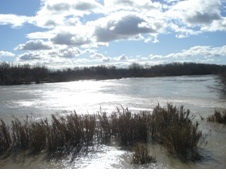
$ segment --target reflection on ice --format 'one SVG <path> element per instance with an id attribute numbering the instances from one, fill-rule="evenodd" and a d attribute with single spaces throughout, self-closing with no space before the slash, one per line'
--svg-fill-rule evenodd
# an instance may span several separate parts
<path id="1" fill-rule="evenodd" d="M 132 152 L 126 150 L 122 150 L 120 147 L 102 145 L 98 147 L 95 151 L 91 152 L 84 156 L 79 157 L 73 161 L 71 163 L 70 159 L 70 156 L 67 160 L 63 160 L 62 163 L 64 168 L 75 169 L 127 169 L 135 168 L 143 169 L 141 168 L 148 169 L 158 169 L 167 168 L 167 165 L 164 165 L 160 162 L 144 164 L 145 165 L 136 165 L 131 163 L 132 161 Z"/>
<path id="2" fill-rule="evenodd" d="M 127 164 L 126 168 L 128 168 L 128 166 L 130 163 L 130 159 L 132 154 L 126 151 L 120 150 L 119 148 L 108 146 L 101 146 L 97 151 L 91 152 L 86 155 L 82 157 L 77 158 L 73 163 L 67 163 L 67 161 L 64 162 L 65 167 L 68 168 L 83 168 L 94 169 L 98 168 L 102 169 L 121 168 L 125 167 L 123 165 L 123 164 Z"/>
<path id="3" fill-rule="evenodd" d="M 200 77 L 175 77 L 153 78 L 135 78 L 115 80 L 110 80 L 98 81 L 90 80 L 60 83 L 49 83 L 37 85 L 19 86 L 13 88 L 4 88 L 0 98 L 2 105 L 0 103 L 0 108 L 3 107 L 4 112 L 13 112 L 13 115 L 18 115 L 23 114 L 24 116 L 31 113 L 35 113 L 36 117 L 40 117 L 45 113 L 44 117 L 49 114 L 65 111 L 75 111 L 78 113 L 90 113 L 97 112 L 101 108 L 107 111 L 113 111 L 117 107 L 127 107 L 131 110 L 150 110 L 160 103 L 160 105 L 166 105 L 167 103 L 171 103 L 179 105 L 184 105 L 192 111 L 197 112 L 204 115 L 216 108 L 226 108 L 225 100 L 219 100 L 219 97 L 215 94 L 211 93 L 208 87 L 214 85 L 214 77 L 210 76 L 202 76 Z"/>

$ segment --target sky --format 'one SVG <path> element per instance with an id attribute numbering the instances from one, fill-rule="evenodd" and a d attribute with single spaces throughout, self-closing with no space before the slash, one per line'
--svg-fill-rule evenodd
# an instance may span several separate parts
<path id="1" fill-rule="evenodd" d="M 223 64 L 226 65 L 226 0 L 116 0 L 4 0 L 0 0 L 0 62 L 9 62 L 16 65 L 20 65 L 27 64 L 39 66 L 45 66 L 53 68 L 71 68 L 85 66 L 104 65 L 127 66 L 135 62 L 144 65 L 152 65 L 169 63 L 174 62 L 189 62 Z"/>

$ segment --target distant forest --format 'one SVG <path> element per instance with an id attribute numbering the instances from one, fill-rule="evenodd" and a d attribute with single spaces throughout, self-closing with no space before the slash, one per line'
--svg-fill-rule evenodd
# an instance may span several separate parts
<path id="1" fill-rule="evenodd" d="M 163 65 L 147 66 L 143 66 L 136 63 L 131 64 L 128 68 L 123 68 L 112 66 L 98 66 L 78 68 L 57 70 L 52 70 L 45 67 L 40 67 L 28 65 L 11 65 L 5 62 L 0 62 L 0 85 L 14 85 L 38 83 L 57 82 L 61 82 L 94 79 L 98 80 L 109 79 L 115 79 L 137 77 L 147 77 L 170 76 L 195 75 L 202 75 L 219 74 L 226 71 L 226 66 L 224 65 L 207 64 L 197 63 L 172 63 Z"/>

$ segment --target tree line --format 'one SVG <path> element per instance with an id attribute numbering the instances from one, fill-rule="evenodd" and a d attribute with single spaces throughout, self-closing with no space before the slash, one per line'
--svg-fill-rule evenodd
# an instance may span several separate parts
<path id="1" fill-rule="evenodd" d="M 52 70 L 44 66 L 32 66 L 28 64 L 22 65 L 11 65 L 3 61 L 0 65 L 0 85 L 14 85 L 38 83 L 55 82 L 63 82 L 70 81 L 94 79 L 98 80 L 111 79 L 115 79 L 137 77 L 146 77 L 169 76 L 196 75 L 202 75 L 219 74 L 226 71 L 226 66 L 222 65 L 211 64 L 195 63 L 171 63 L 163 65 L 147 66 L 143 66 L 137 63 L 131 64 L 128 68 L 124 68 L 113 66 L 99 66 L 85 67 L 79 68 L 77 67 L 72 69 L 70 68 L 59 70 Z"/>

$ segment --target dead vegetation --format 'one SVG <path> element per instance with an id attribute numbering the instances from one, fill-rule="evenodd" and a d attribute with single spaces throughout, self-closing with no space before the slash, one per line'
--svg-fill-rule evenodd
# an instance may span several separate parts
<path id="1" fill-rule="evenodd" d="M 214 114 L 213 114 L 207 118 L 207 121 L 211 122 L 215 122 L 223 124 L 226 124 L 226 110 L 222 112 L 220 112 L 216 110 L 215 110 Z"/>
<path id="2" fill-rule="evenodd" d="M 17 119 L 12 120 L 11 125 L 7 126 L 3 120 L 0 121 L 0 155 L 3 157 L 13 153 L 18 153 L 24 151 L 31 155 L 45 152 L 48 158 L 52 158 L 70 154 L 72 153 L 75 156 L 81 153 L 87 153 L 90 147 L 100 144 L 110 144 L 113 138 L 121 146 L 125 146 L 134 147 L 134 162 L 140 163 L 149 162 L 153 162 L 155 158 L 149 157 L 144 145 L 137 146 L 137 143 L 145 143 L 156 142 L 166 147 L 169 152 L 175 156 L 188 160 L 199 160 L 198 143 L 203 134 L 198 129 L 198 123 L 194 124 L 190 118 L 190 111 L 186 110 L 182 107 L 178 107 L 168 104 L 165 109 L 159 105 L 154 108 L 153 112 L 149 112 L 145 111 L 137 113 L 133 113 L 127 109 L 123 108 L 109 114 L 101 111 L 96 114 L 92 114 L 80 115 L 74 112 L 65 116 L 52 115 L 51 120 L 44 119 L 39 121 L 33 121 L 28 118 L 22 122 Z"/>

